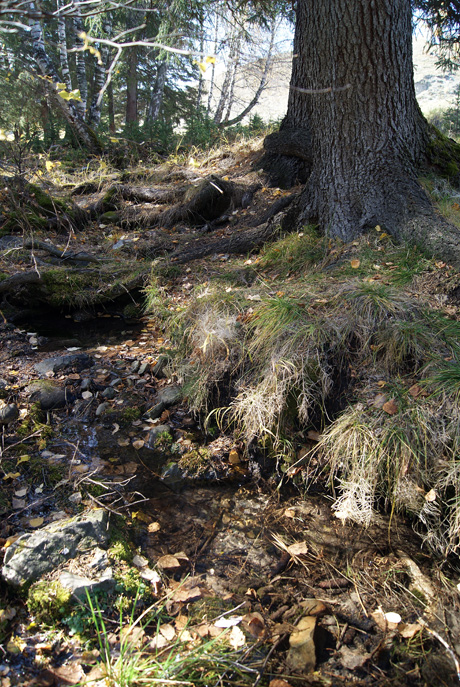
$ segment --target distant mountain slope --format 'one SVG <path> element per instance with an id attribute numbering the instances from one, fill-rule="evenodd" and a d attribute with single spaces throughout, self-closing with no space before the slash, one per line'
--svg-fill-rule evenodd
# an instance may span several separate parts
<path id="1" fill-rule="evenodd" d="M 432 52 L 427 52 L 426 39 L 422 36 L 416 36 L 414 40 L 414 75 L 417 97 L 423 112 L 427 114 L 431 111 L 454 106 L 456 98 L 455 91 L 460 85 L 460 72 L 454 73 L 444 73 L 436 67 L 437 56 Z M 258 105 L 252 110 L 251 114 L 258 114 L 266 121 L 275 121 L 281 119 L 286 112 L 291 70 L 291 55 L 286 53 L 279 56 L 274 65 L 267 87 L 261 97 Z M 238 78 L 235 89 L 235 104 L 232 110 L 231 116 L 238 114 L 251 99 L 258 85 L 261 65 L 255 63 L 245 68 Z"/>

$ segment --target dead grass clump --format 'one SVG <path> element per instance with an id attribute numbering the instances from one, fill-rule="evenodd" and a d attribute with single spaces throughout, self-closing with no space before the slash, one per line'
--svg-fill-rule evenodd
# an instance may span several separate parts
<path id="1" fill-rule="evenodd" d="M 187 322 L 183 334 L 183 351 L 185 355 L 178 367 L 177 373 L 184 383 L 184 393 L 188 397 L 190 408 L 194 411 L 207 412 L 210 399 L 214 392 L 219 390 L 220 383 L 227 377 L 231 377 L 234 371 L 241 363 L 243 352 L 243 345 L 240 337 L 241 333 L 237 317 L 237 312 L 212 308 L 206 302 L 201 306 L 196 305 L 193 311 L 193 320 L 190 322 L 191 312 L 187 312 Z"/>
<path id="2" fill-rule="evenodd" d="M 458 549 L 460 516 L 460 464 L 458 460 L 458 413 L 446 404 L 440 409 L 437 403 L 430 399 L 421 399 L 393 416 L 381 409 L 367 408 L 360 404 L 350 407 L 333 422 L 323 434 L 315 452 L 320 453 L 329 470 L 332 484 L 339 493 L 334 505 L 335 515 L 342 520 L 350 519 L 364 526 L 370 525 L 377 504 L 385 505 L 392 510 L 409 513 L 417 518 L 424 530 L 424 536 L 432 548 L 445 555 Z"/>

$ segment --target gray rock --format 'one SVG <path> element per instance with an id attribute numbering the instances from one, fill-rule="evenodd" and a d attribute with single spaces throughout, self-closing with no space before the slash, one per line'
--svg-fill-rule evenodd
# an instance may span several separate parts
<path id="1" fill-rule="evenodd" d="M 45 411 L 64 407 L 75 400 L 75 396 L 68 389 L 60 387 L 45 387 L 34 390 L 30 397 L 30 401 L 33 403 L 39 403 L 41 409 Z"/>
<path id="2" fill-rule="evenodd" d="M 98 417 L 102 415 L 109 407 L 109 404 L 106 402 L 102 402 L 104 403 L 99 404 L 95 412 L 95 415 Z"/>
<path id="3" fill-rule="evenodd" d="M 8 383 L 5 379 L 1 378 L 0 379 L 0 389 L 6 389 L 8 387 Z"/>
<path id="4" fill-rule="evenodd" d="M 141 364 L 138 371 L 140 376 L 144 374 L 150 369 L 150 364 L 147 362 L 145 362 Z"/>
<path id="5" fill-rule="evenodd" d="M 188 483 L 187 477 L 184 470 L 175 462 L 169 462 L 164 468 L 161 473 L 161 481 L 168 485 L 173 491 L 179 490 Z"/>
<path id="6" fill-rule="evenodd" d="M 54 523 L 38 531 L 23 535 L 6 549 L 2 571 L 2 575 L 5 581 L 15 586 L 27 585 L 31 583 L 60 565 L 68 559 L 77 557 L 81 552 L 94 549 L 96 545 L 103 546 L 108 543 L 108 515 L 106 511 L 99 509 L 85 515 Z"/>
<path id="7" fill-rule="evenodd" d="M 171 406 L 176 403 L 180 400 L 182 395 L 182 391 L 180 387 L 175 385 L 170 386 L 166 387 L 159 392 L 157 396 L 157 403 L 163 403 L 166 408 Z"/>
<path id="8" fill-rule="evenodd" d="M 83 378 L 80 386 L 81 391 L 86 391 L 91 389 L 92 385 L 92 379 L 89 377 Z"/>
<path id="9" fill-rule="evenodd" d="M 162 403 L 157 403 L 145 413 L 146 418 L 148 418 L 152 420 L 158 419 L 166 408 L 166 406 Z"/>
<path id="10" fill-rule="evenodd" d="M 146 447 L 151 449 L 155 448 L 155 443 L 159 435 L 165 433 L 170 433 L 170 427 L 167 425 L 158 425 L 150 430 L 146 444 Z"/>
<path id="11" fill-rule="evenodd" d="M 117 394 L 117 393 L 113 387 L 107 387 L 101 394 L 101 396 L 108 400 L 110 400 L 114 398 Z"/>
<path id="12" fill-rule="evenodd" d="M 152 420 L 160 417 L 164 410 L 176 403 L 181 399 L 182 392 L 180 387 L 173 385 L 163 388 L 157 395 L 157 401 L 155 405 L 147 411 L 145 415 Z"/>
<path id="13" fill-rule="evenodd" d="M 85 353 L 78 353 L 76 354 L 72 354 L 45 359 L 41 362 L 34 365 L 34 369 L 41 377 L 45 377 L 50 372 L 55 373 L 72 366 L 75 366 L 77 370 L 80 370 L 90 366 L 92 363 L 92 358 Z"/>
<path id="14" fill-rule="evenodd" d="M 19 415 L 19 410 L 16 404 L 9 404 L 0 408 L 0 425 L 6 425 L 18 419 Z"/>
<path id="15" fill-rule="evenodd" d="M 86 596 L 86 592 L 90 593 L 100 591 L 112 591 L 116 584 L 116 581 L 113 576 L 111 568 L 108 568 L 100 578 L 95 580 L 82 577 L 66 571 L 60 575 L 59 580 L 62 586 L 68 589 L 70 589 L 75 597 L 84 599 Z"/>
<path id="16" fill-rule="evenodd" d="M 160 355 L 159 359 L 155 365 L 152 369 L 152 373 L 154 377 L 160 378 L 164 378 L 164 369 L 170 360 L 169 356 L 165 355 Z"/>
<path id="17" fill-rule="evenodd" d="M 135 374 L 138 370 L 140 366 L 140 361 L 137 360 L 133 362 L 130 367 L 130 371 Z"/>
<path id="18" fill-rule="evenodd" d="M 95 548 L 93 558 L 90 563 L 90 567 L 96 570 L 101 570 L 99 571 L 105 570 L 108 566 L 108 556 L 107 551 L 103 550 L 98 547 Z"/>

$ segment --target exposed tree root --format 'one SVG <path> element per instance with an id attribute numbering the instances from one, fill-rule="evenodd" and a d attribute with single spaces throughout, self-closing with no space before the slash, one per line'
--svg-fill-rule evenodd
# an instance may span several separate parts
<path id="1" fill-rule="evenodd" d="M 203 243 L 202 239 L 196 239 L 197 244 L 187 246 L 174 253 L 170 256 L 170 260 L 179 263 L 186 263 L 209 255 L 218 253 L 241 254 L 247 253 L 278 237 L 280 230 L 280 225 L 276 218 L 274 220 L 266 223 L 260 227 L 250 228 L 239 232 L 227 238 L 222 238 Z"/>

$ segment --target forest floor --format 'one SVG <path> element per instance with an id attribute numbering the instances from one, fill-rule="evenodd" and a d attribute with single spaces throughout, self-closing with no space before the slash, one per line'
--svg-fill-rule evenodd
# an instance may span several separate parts
<path id="1" fill-rule="evenodd" d="M 393 242 L 380 227 L 348 246 L 329 241 L 309 228 L 289 234 L 280 230 L 281 212 L 293 193 L 267 187 L 253 165 L 260 153 L 260 140 L 120 172 L 95 159 L 81 171 L 52 163 L 30 179 L 68 206 L 43 213 L 34 189 L 4 194 L 3 226 L 0 230 L 0 404 L 0 542 L 5 559 L 0 590 L 0 686 L 90 684 L 99 686 L 176 685 L 243 685 L 281 687 L 304 685 L 454 685 L 459 683 L 460 617 L 458 546 L 458 452 L 451 435 L 458 419 L 458 356 L 460 276 L 450 265 Z M 14 584 L 6 583 L 9 554 L 21 535 L 41 533 L 49 547 L 52 529 L 96 509 L 105 509 L 110 519 L 110 539 L 39 573 Z M 350 433 L 349 414 L 383 445 L 391 434 L 393 450 L 368 478 L 375 487 L 353 501 L 333 501 L 356 477 L 347 462 L 358 435 Z M 204 200 L 213 212 L 200 223 L 193 192 L 205 178 L 229 203 L 215 210 L 215 195 Z M 460 218 L 457 194 L 437 180 L 426 181 L 453 222 Z M 64 572 L 86 582 L 90 595 L 77 598 L 61 587 Z M 412 485 L 409 501 L 385 492 L 398 463 L 398 484 Z M 434 363 L 449 366 L 448 382 L 437 392 L 442 375 Z M 382 326 L 390 319 L 400 338 L 390 338 Z M 33 219 L 23 198 L 35 206 Z M 5 223 L 14 213 L 17 227 Z M 364 475 L 370 463 L 357 465 Z"/>

